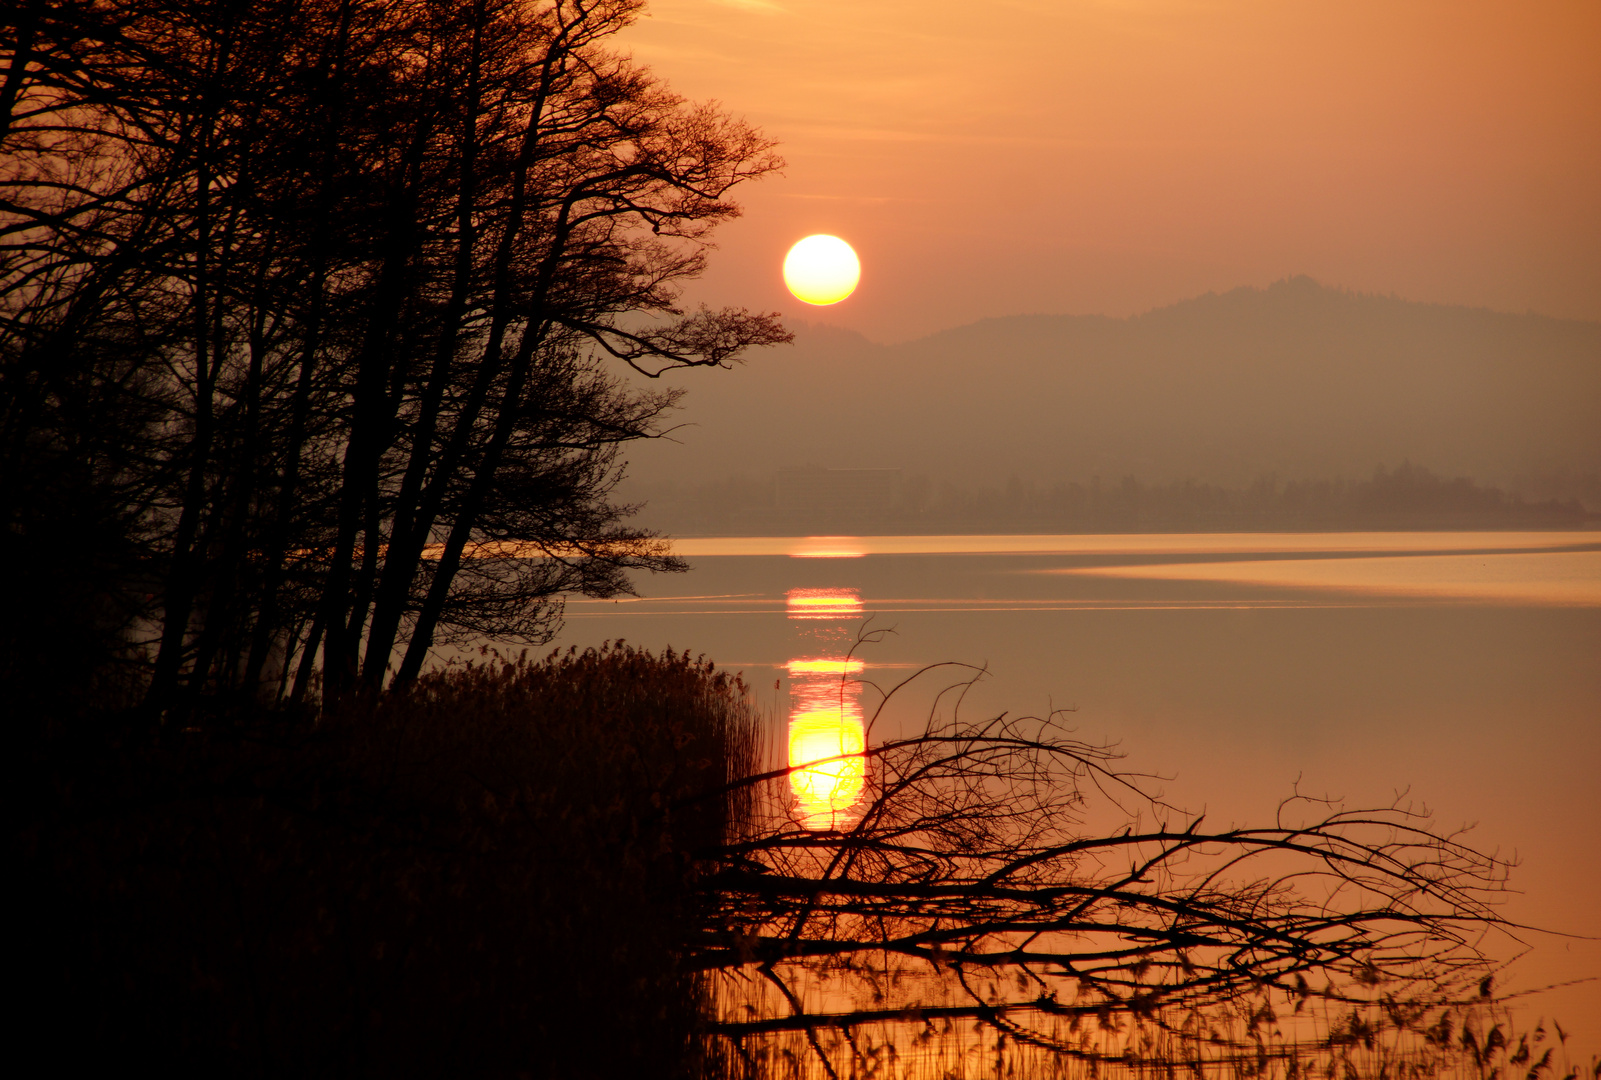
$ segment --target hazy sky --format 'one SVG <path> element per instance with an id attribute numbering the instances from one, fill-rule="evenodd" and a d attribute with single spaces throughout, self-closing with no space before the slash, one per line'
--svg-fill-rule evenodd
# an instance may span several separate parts
<path id="1" fill-rule="evenodd" d="M 695 297 L 773 309 L 895 341 L 988 316 L 1033 312 L 1129 314 L 1200 293 L 1306 273 L 1327 284 L 1424 300 L 1601 320 L 1601 0 L 658 0 L 623 42 L 685 96 L 716 99 L 781 140 L 786 175 L 742 190 L 747 216 L 721 233 L 722 249 Z M 835 232 L 857 247 L 865 270 L 859 293 L 835 308 L 806 308 L 784 293 L 778 268 L 787 245 L 811 232 Z"/>

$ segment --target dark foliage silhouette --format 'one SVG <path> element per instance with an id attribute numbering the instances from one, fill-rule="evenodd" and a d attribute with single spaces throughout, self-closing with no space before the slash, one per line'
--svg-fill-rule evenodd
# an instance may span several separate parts
<path id="1" fill-rule="evenodd" d="M 536 644 L 548 639 L 564 590 L 603 596 L 627 589 L 626 570 L 679 568 L 611 497 L 626 442 L 659 436 L 676 394 L 641 388 L 668 368 L 731 364 L 747 347 L 789 340 L 773 315 L 677 308 L 677 284 L 701 272 L 710 231 L 736 214 L 729 190 L 778 166 L 767 140 L 714 108 L 687 104 L 607 44 L 639 14 L 638 0 L 192 3 L 29 0 L 0 29 L 6 111 L 0 146 L 0 503 L 8 542 L 26 556 L 53 544 L 37 523 L 67 499 L 101 507 L 96 552 L 122 627 L 150 652 L 149 715 L 188 715 L 199 700 L 303 695 L 318 669 L 334 694 L 416 678 L 434 641 L 471 633 Z"/>
<path id="2" fill-rule="evenodd" d="M 724 831 L 725 803 L 692 797 L 722 787 L 749 734 L 748 706 L 738 681 L 680 655 L 654 656 L 620 647 L 515 664 L 459 667 L 422 675 L 410 692 L 328 710 L 317 723 L 287 721 L 194 732 L 175 743 L 35 761 L 22 822 L 22 900 L 29 928 L 16 962 L 30 989 L 22 1025 L 65 1070 L 158 1061 L 174 1075 L 481 1076 L 676 1076 L 695 1071 L 704 998 L 696 973 L 682 967 L 679 940 L 697 912 L 689 852 L 715 844 Z"/>

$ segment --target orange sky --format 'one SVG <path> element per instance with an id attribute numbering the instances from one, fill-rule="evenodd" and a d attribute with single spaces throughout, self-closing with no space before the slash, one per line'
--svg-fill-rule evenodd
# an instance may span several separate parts
<path id="1" fill-rule="evenodd" d="M 691 298 L 766 308 L 896 341 L 988 316 L 1033 312 L 1129 314 L 1193 295 L 1305 273 L 1327 284 L 1415 299 L 1601 320 L 1601 0 L 676 0 L 658 0 L 623 42 L 685 96 L 716 99 L 781 141 L 787 175 L 743 190 L 747 216 L 721 233 L 722 250 Z M 852 242 L 864 262 L 859 292 L 835 308 L 806 308 L 784 292 L 779 267 L 788 244 L 811 232 L 834 232 Z"/>

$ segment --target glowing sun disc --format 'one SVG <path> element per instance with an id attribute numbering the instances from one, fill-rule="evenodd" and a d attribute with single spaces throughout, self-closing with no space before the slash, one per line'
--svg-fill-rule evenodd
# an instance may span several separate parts
<path id="1" fill-rule="evenodd" d="M 818 306 L 831 305 L 844 300 L 854 292 L 860 279 L 860 263 L 854 251 L 845 241 L 831 235 L 819 234 L 802 239 L 790 249 L 783 263 L 783 274 L 786 286 L 795 297 L 806 303 Z"/>

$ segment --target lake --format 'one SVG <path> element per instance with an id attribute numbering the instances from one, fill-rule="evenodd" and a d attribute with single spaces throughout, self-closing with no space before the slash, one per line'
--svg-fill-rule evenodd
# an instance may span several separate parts
<path id="1" fill-rule="evenodd" d="M 1580 936 L 1601 931 L 1601 532 L 1545 532 L 694 538 L 674 542 L 693 570 L 639 581 L 642 598 L 616 601 L 569 600 L 560 646 L 621 638 L 644 647 L 687 649 L 743 673 L 797 762 L 859 748 L 879 700 L 870 685 L 840 695 L 840 673 L 885 687 L 934 662 L 955 661 L 989 669 L 962 705 L 965 712 L 1033 713 L 1068 708 L 1081 739 L 1119 743 L 1127 769 L 1159 775 L 1166 800 L 1220 823 L 1264 823 L 1291 791 L 1343 798 L 1348 805 L 1426 805 L 1443 831 L 1471 824 L 1470 843 L 1519 858 L 1504 914 L 1518 922 Z M 1530 932 L 1528 952 L 1499 980 L 1502 987 L 1527 989 L 1601 976 L 1601 942 Z M 1601 983 L 1563 986 L 1529 1000 L 1525 1020 L 1554 1015 L 1574 1036 L 1577 1061 L 1601 1050 Z M 796 775 L 799 813 L 821 825 L 847 810 L 862 779 L 837 760 Z M 895 700 L 871 738 L 919 721 L 951 668 L 925 677 Z M 857 646 L 862 629 L 893 632 Z"/>

